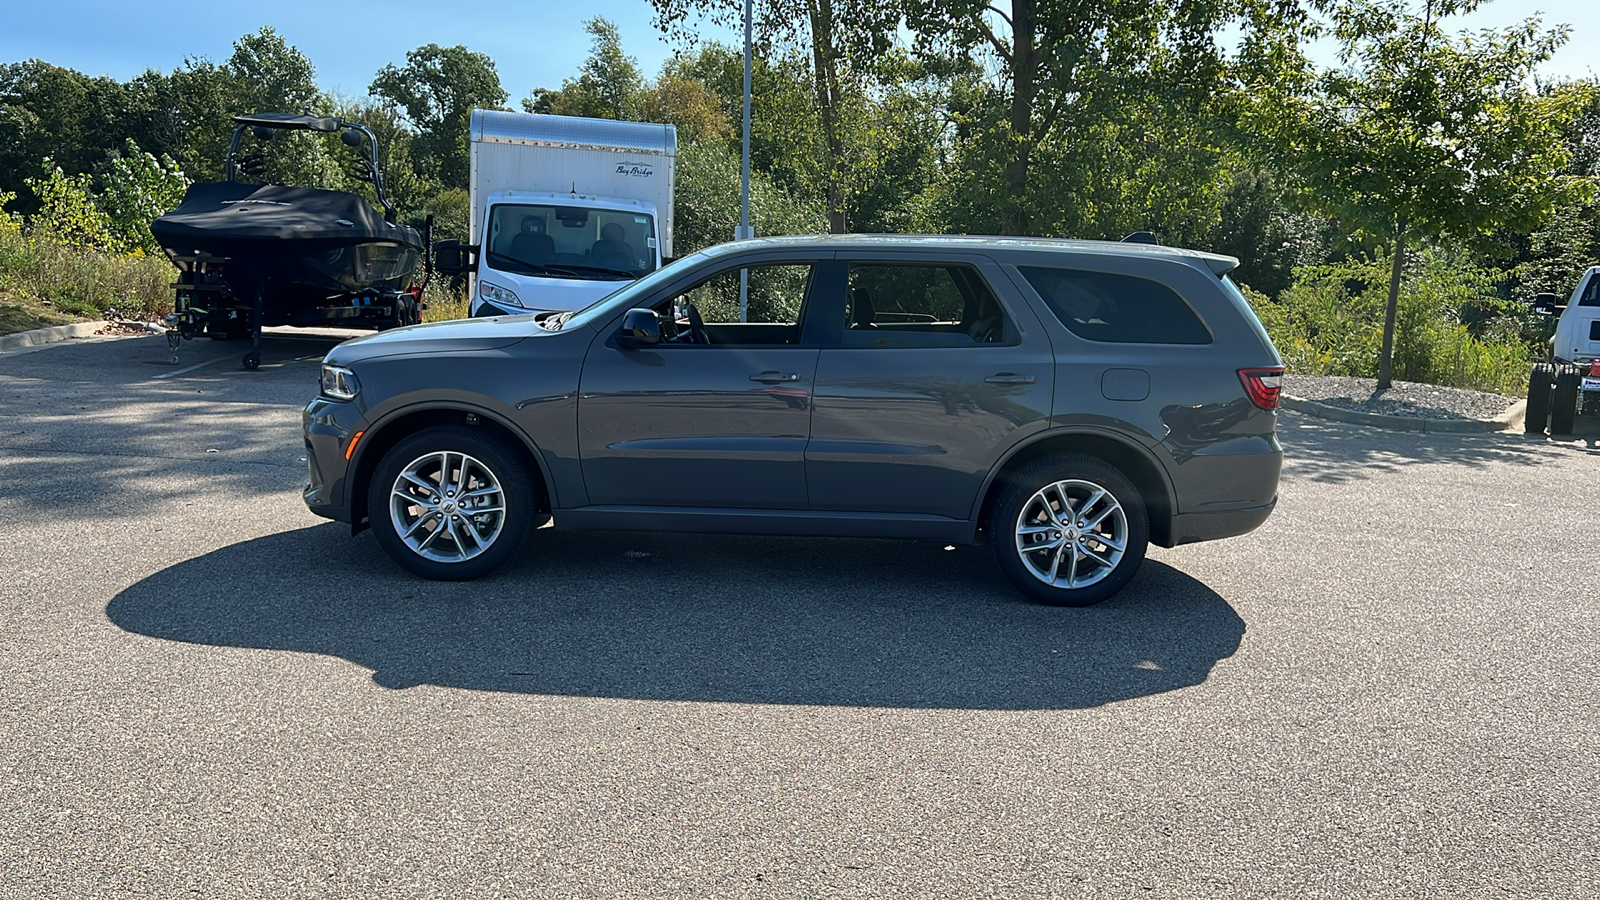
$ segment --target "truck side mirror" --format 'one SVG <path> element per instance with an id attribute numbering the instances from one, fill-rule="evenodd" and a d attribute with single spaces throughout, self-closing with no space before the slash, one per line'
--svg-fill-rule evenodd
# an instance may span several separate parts
<path id="1" fill-rule="evenodd" d="M 447 240 L 436 243 L 433 248 L 435 270 L 442 274 L 452 276 L 464 274 L 476 269 L 479 247 L 454 240 Z"/>
<path id="2" fill-rule="evenodd" d="M 1532 304 L 1535 312 L 1541 315 L 1555 315 L 1564 308 L 1564 304 L 1560 303 L 1558 296 L 1553 293 L 1537 293 Z"/>
<path id="3" fill-rule="evenodd" d="M 626 312 L 616 337 L 618 346 L 624 349 L 638 349 L 656 345 L 661 342 L 661 334 L 660 323 L 656 315 L 651 309 L 635 308 Z"/>

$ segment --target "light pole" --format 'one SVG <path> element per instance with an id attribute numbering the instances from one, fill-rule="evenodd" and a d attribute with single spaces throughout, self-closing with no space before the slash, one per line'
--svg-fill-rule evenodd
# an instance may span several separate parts
<path id="1" fill-rule="evenodd" d="M 735 240 L 754 238 L 754 230 L 750 224 L 749 198 L 750 180 L 750 146 L 752 78 L 752 14 L 753 0 L 744 0 L 744 54 L 742 159 L 741 172 L 741 218 L 735 234 Z M 740 269 L 740 322 L 747 321 L 748 303 L 748 269 Z"/>

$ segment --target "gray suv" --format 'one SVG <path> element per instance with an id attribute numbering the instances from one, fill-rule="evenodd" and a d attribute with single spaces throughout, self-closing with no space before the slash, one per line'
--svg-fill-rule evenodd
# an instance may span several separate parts
<path id="1" fill-rule="evenodd" d="M 374 533 L 395 562 L 428 579 L 469 579 L 489 573 L 516 553 L 530 530 L 553 518 L 553 527 L 917 539 L 962 544 L 987 540 L 1000 567 L 1024 594 L 1045 603 L 1078 606 L 1107 599 L 1131 580 L 1151 541 L 1166 546 L 1243 534 L 1263 523 L 1275 505 L 1282 453 L 1274 428 L 1283 365 L 1267 335 L 1226 273 L 1238 263 L 1233 258 L 1143 244 L 1004 238 L 881 235 L 758 239 L 713 247 L 645 276 L 585 310 L 421 325 L 355 339 L 335 347 L 324 360 L 321 395 L 303 411 L 311 481 L 303 495 L 311 511 Z"/>

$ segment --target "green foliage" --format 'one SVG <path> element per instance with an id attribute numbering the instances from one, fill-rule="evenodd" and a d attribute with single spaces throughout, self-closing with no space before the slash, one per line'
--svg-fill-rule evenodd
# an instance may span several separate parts
<path id="1" fill-rule="evenodd" d="M 116 246 L 129 251 L 137 249 L 147 253 L 156 253 L 160 250 L 150 231 L 150 224 L 157 217 L 176 207 L 181 201 L 189 182 L 170 157 L 164 155 L 160 160 L 143 151 L 130 137 L 121 154 L 112 159 L 102 179 L 102 191 L 92 200 L 105 214 Z"/>
<path id="2" fill-rule="evenodd" d="M 740 158 L 724 145 L 716 142 L 702 142 L 680 146 L 676 187 L 674 250 L 680 257 L 706 247 L 731 240 L 739 220 Z M 751 220 L 758 235 L 772 235 L 820 233 L 826 230 L 826 215 L 820 204 L 796 197 L 758 174 L 751 178 Z"/>
<path id="3" fill-rule="evenodd" d="M 635 120 L 640 118 L 644 89 L 644 80 L 634 59 L 623 52 L 615 23 L 598 16 L 585 21 L 585 30 L 593 39 L 593 45 L 576 78 L 566 80 L 560 90 L 538 89 L 521 103 L 525 111 L 617 120 Z"/>
<path id="4" fill-rule="evenodd" d="M 62 314 L 91 318 L 107 318 L 155 321 L 172 311 L 171 266 L 164 257 L 110 253 L 77 244 L 61 243 L 57 234 L 37 229 L 26 231 L 0 222 L 0 293 L 19 294 L 47 304 Z"/>
<path id="5" fill-rule="evenodd" d="M 1394 350 L 1394 379 L 1515 394 L 1525 386 L 1528 368 L 1536 353 L 1524 308 L 1499 298 L 1497 280 L 1488 272 L 1464 266 L 1437 253 L 1421 254 L 1400 296 Z M 1376 377 L 1391 259 L 1375 259 L 1301 268 L 1294 283 L 1275 300 L 1252 290 L 1245 291 L 1291 372 Z"/>
<path id="6" fill-rule="evenodd" d="M 431 43 L 408 52 L 406 66 L 384 65 L 368 89 L 370 93 L 402 110 L 416 133 L 412 152 L 419 174 L 446 188 L 467 188 L 469 161 L 466 137 L 472 108 L 501 108 L 507 98 L 491 58 L 460 45 L 447 48 Z"/>
<path id="7" fill-rule="evenodd" d="M 114 233 L 112 220 L 95 201 L 92 190 L 93 180 L 89 175 L 67 175 L 51 159 L 46 159 L 42 177 L 27 180 L 27 185 L 39 199 L 41 209 L 28 220 L 31 230 L 60 244 L 80 246 L 101 251 L 118 251 L 123 249 L 121 241 Z"/>

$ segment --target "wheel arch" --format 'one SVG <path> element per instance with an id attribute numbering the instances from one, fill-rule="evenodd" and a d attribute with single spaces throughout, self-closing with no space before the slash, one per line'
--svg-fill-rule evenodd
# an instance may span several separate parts
<path id="1" fill-rule="evenodd" d="M 1038 435 L 1011 449 L 992 470 L 983 487 L 977 521 L 979 528 L 984 527 L 996 498 L 1008 474 L 1042 457 L 1059 453 L 1078 453 L 1094 457 L 1122 472 L 1134 484 L 1146 506 L 1151 542 L 1164 547 L 1173 546 L 1172 522 L 1175 511 L 1174 491 L 1166 469 L 1149 449 L 1113 432 L 1090 429 L 1078 429 L 1069 431 L 1053 431 Z"/>
<path id="2" fill-rule="evenodd" d="M 504 439 L 536 476 L 535 485 L 539 488 L 541 512 L 549 512 L 553 504 L 554 486 L 544 465 L 536 442 L 505 418 L 484 407 L 457 402 L 416 404 L 398 409 L 381 418 L 366 430 L 354 453 L 346 476 L 349 489 L 352 534 L 370 526 L 366 516 L 368 487 L 373 473 L 387 452 L 408 436 L 426 428 L 442 425 L 462 425 L 481 428 Z"/>

